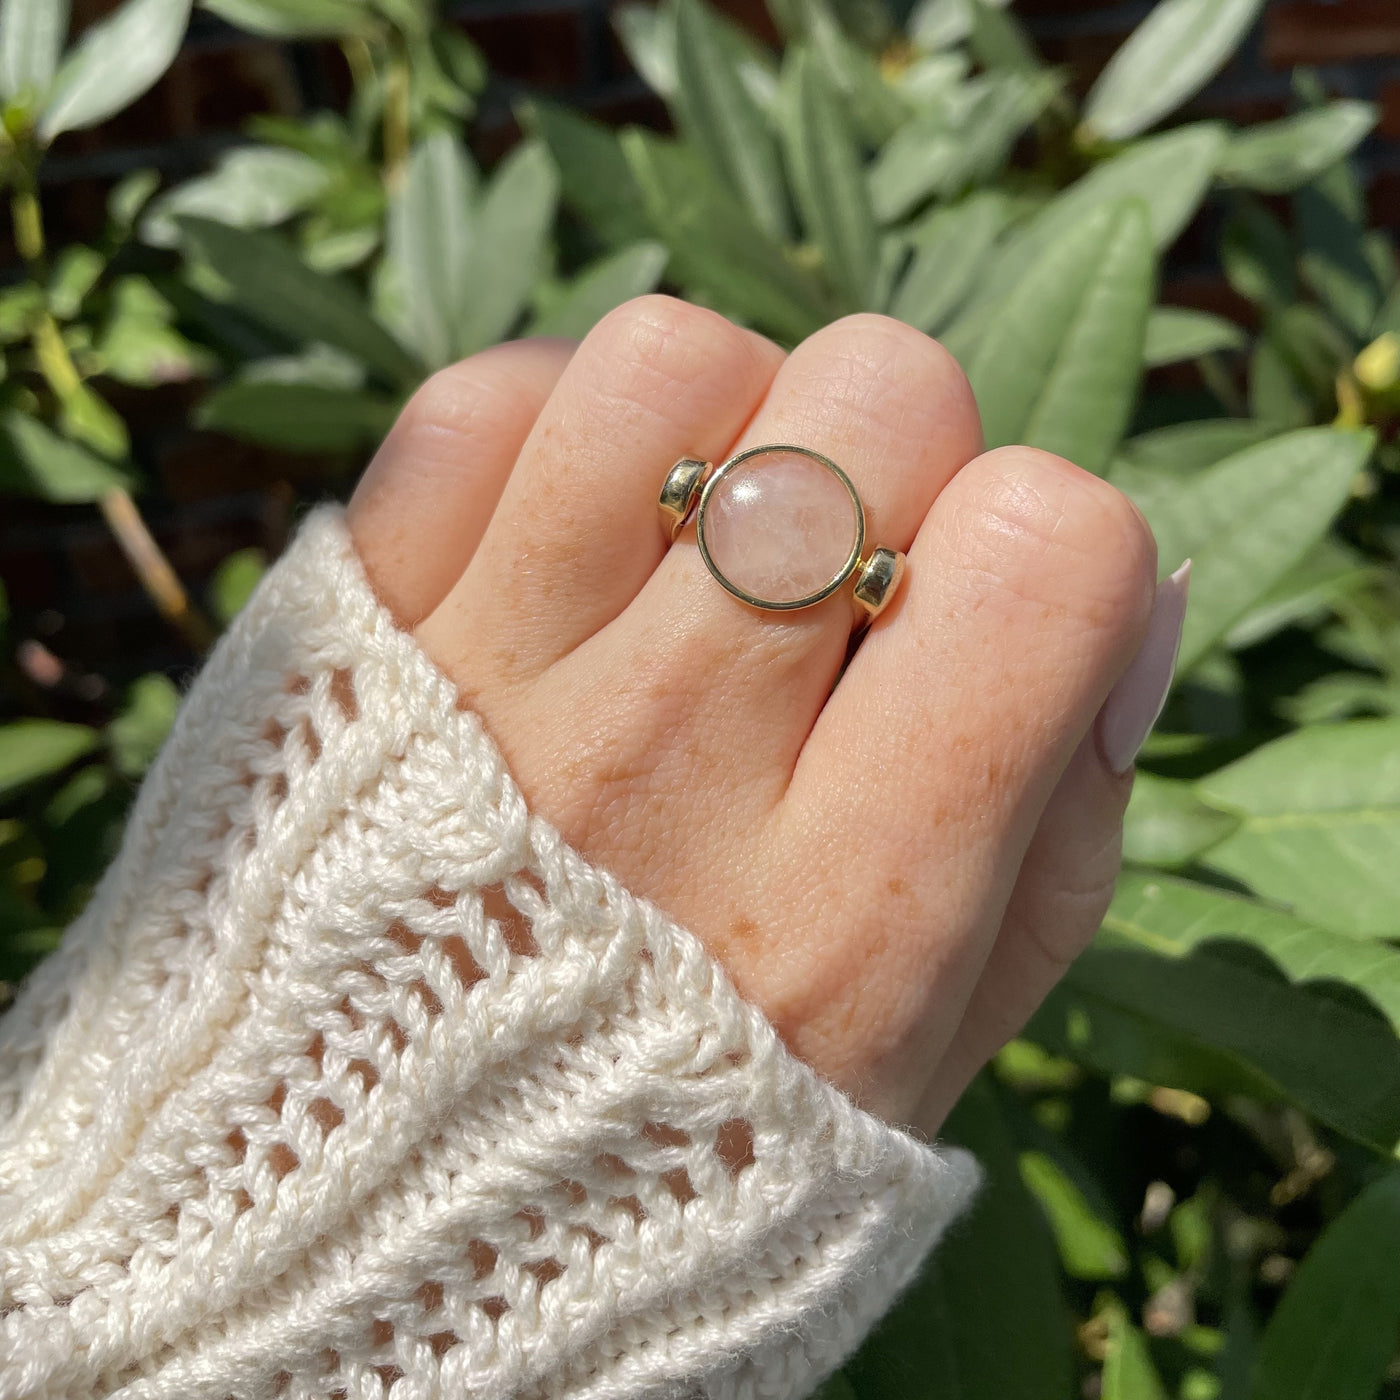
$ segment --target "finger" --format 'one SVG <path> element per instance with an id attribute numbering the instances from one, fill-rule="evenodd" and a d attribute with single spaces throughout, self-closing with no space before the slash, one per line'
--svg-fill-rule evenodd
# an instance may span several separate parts
<path id="1" fill-rule="evenodd" d="M 858 649 L 801 753 L 785 805 L 809 842 L 848 854 L 841 868 L 857 874 L 822 890 L 835 939 L 862 941 L 873 948 L 822 1035 L 849 1035 L 850 1022 L 882 1028 L 878 1040 L 859 1042 L 870 1076 L 887 1084 L 910 1082 L 895 1061 L 931 1066 L 953 1035 L 982 969 L 1042 810 L 1078 744 L 1143 639 L 1154 592 L 1155 550 L 1149 529 L 1126 498 L 1102 481 L 1045 452 L 1020 447 L 988 453 L 961 471 L 939 497 L 912 547 L 906 588 Z M 876 930 L 870 910 L 886 911 Z"/>
<path id="2" fill-rule="evenodd" d="M 410 627 L 433 610 L 449 592 L 474 553 L 525 440 L 574 351 L 575 343 L 561 338 L 506 342 L 434 374 L 411 398 L 363 476 L 349 504 L 347 517 L 355 544 L 377 593 L 401 623 Z"/>
<path id="3" fill-rule="evenodd" d="M 784 355 L 776 345 L 712 312 L 662 295 L 635 299 L 609 314 L 586 336 L 534 427 L 480 549 L 439 609 L 419 628 L 419 640 L 469 695 L 491 685 L 533 678 L 598 631 L 629 605 L 665 551 L 657 516 L 657 494 L 668 470 L 680 456 L 718 457 L 728 448 L 761 400 Z"/>

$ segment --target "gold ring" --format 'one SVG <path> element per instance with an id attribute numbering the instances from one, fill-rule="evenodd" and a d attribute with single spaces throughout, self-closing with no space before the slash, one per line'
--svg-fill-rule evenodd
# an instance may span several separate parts
<path id="1" fill-rule="evenodd" d="M 854 578 L 853 598 L 869 620 L 881 611 L 897 589 L 906 564 L 903 552 L 882 546 L 865 552 L 866 518 L 861 499 L 847 474 L 829 458 L 808 448 L 787 444 L 766 444 L 737 453 L 718 467 L 697 458 L 682 458 L 669 470 L 658 499 L 662 526 L 672 542 L 695 511 L 698 548 L 709 571 L 727 591 L 751 606 L 768 611 L 790 611 L 813 606 L 838 590 L 849 579 Z"/>

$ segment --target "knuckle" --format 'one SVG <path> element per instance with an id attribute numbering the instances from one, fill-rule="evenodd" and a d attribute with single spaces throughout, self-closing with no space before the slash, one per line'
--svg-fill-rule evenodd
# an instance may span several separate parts
<path id="1" fill-rule="evenodd" d="M 760 359 L 769 343 L 713 311 L 667 295 L 653 293 L 632 299 L 607 314 L 588 335 L 583 346 L 602 363 L 615 363 L 627 377 L 643 371 L 649 380 L 691 382 L 717 361 L 751 363 Z"/>

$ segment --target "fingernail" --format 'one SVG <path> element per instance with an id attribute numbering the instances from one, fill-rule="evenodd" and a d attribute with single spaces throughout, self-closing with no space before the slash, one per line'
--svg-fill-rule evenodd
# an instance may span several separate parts
<path id="1" fill-rule="evenodd" d="M 1107 767 L 1117 775 L 1127 774 L 1158 718 L 1171 688 L 1186 610 L 1191 560 L 1187 560 L 1177 571 L 1159 583 L 1145 639 L 1128 668 L 1111 691 L 1100 712 L 1097 723 L 1100 750 Z"/>

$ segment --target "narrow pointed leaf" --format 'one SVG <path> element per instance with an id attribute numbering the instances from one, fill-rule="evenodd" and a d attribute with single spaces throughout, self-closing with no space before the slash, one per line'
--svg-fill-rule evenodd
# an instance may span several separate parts
<path id="1" fill-rule="evenodd" d="M 401 298 L 402 331 L 429 369 L 440 368 L 467 353 L 467 330 L 477 289 L 473 282 L 473 258 L 478 248 L 475 172 L 455 135 L 442 130 L 422 140 L 411 155 L 402 188 L 391 206 L 388 227 L 388 252 Z"/>
<path id="2" fill-rule="evenodd" d="M 480 205 L 466 283 L 461 336 L 455 352 L 464 356 L 495 343 L 510 334 L 523 312 L 531 290 L 544 269 L 558 198 L 558 177 L 553 163 L 542 143 L 531 141 L 517 147 L 496 171 Z"/>
<path id="3" fill-rule="evenodd" d="M 372 21 L 368 0 L 199 0 L 200 5 L 236 27 L 255 34 L 282 39 L 333 38 L 362 33 Z"/>
<path id="4" fill-rule="evenodd" d="M 58 772 L 95 749 L 99 740 L 98 732 L 88 726 L 41 719 L 23 719 L 0 725 L 0 796 L 5 796 L 31 782 Z"/>
<path id="5" fill-rule="evenodd" d="M 1223 634 L 1303 558 L 1325 532 L 1350 493 L 1353 481 L 1372 451 L 1373 439 L 1369 434 L 1324 428 L 1290 432 L 1240 452 L 1141 503 L 1152 525 L 1163 570 L 1173 570 L 1187 557 L 1193 560 L 1192 586 L 1178 668 L 1184 674 Z"/>
<path id="6" fill-rule="evenodd" d="M 1009 214 L 1006 200 L 994 191 L 977 195 L 959 205 L 936 211 L 913 234 L 914 251 L 908 267 L 898 284 L 889 305 L 889 314 L 932 335 L 937 333 L 971 293 L 991 253 L 994 240 L 1004 227 Z"/>
<path id="7" fill-rule="evenodd" d="M 1400 937 L 1400 868 L 1393 856 L 1400 838 L 1400 719 L 1374 719 L 1303 729 L 1266 745 L 1199 783 L 1197 792 L 1209 803 L 1242 819 L 1237 831 L 1209 852 L 1208 863 L 1311 920 L 1356 936 Z"/>
<path id="8" fill-rule="evenodd" d="M 1161 0 L 1115 54 L 1086 98 L 1083 125 L 1100 139 L 1123 140 L 1146 130 L 1198 92 L 1229 59 L 1258 15 L 1263 0 Z"/>
<path id="9" fill-rule="evenodd" d="M 270 233 L 236 229 L 208 220 L 185 216 L 178 221 L 184 234 L 229 286 L 235 305 L 256 320 L 299 343 L 322 342 L 343 350 L 392 381 L 408 384 L 422 378 L 422 367 L 367 311 L 358 292 L 345 282 L 311 270 L 285 241 Z"/>
<path id="10" fill-rule="evenodd" d="M 200 426 L 222 431 L 242 440 L 287 451 L 341 452 L 376 443 L 388 432 L 399 406 L 395 400 L 363 391 L 267 381 L 244 381 L 223 386 L 201 404 L 198 416 Z"/>
<path id="11" fill-rule="evenodd" d="M 810 54 L 798 48 L 791 53 L 784 126 L 788 169 L 806 233 L 822 253 L 823 267 L 829 280 L 854 310 L 869 307 L 877 260 L 877 235 L 867 186 L 856 145 L 839 105 L 831 98 Z"/>
<path id="12" fill-rule="evenodd" d="M 67 33 L 69 21 L 69 0 L 4 0 L 0 5 L 0 96 L 10 100 L 27 92 L 42 98 L 54 75 Z"/>
<path id="13" fill-rule="evenodd" d="M 1204 312 L 1174 307 L 1155 307 L 1149 316 L 1143 362 L 1150 367 L 1170 364 L 1208 354 L 1241 348 L 1245 342 L 1244 332 L 1230 320 Z"/>
<path id="14" fill-rule="evenodd" d="M 1238 827 L 1240 818 L 1203 803 L 1188 782 L 1161 777 L 1147 771 L 1138 772 L 1124 820 L 1123 855 L 1125 861 L 1168 868 L 1177 868 L 1195 860 Z"/>
<path id="15" fill-rule="evenodd" d="M 670 273 L 678 282 L 711 300 L 723 310 L 791 343 L 802 339 L 836 314 L 828 297 L 814 278 L 791 262 L 782 250 L 745 216 L 692 151 L 637 129 L 623 132 L 623 147 L 647 206 L 652 228 L 671 253 Z"/>
<path id="16" fill-rule="evenodd" d="M 676 0 L 677 103 L 681 129 L 743 201 L 759 227 L 774 238 L 786 238 L 791 230 L 778 142 L 771 125 L 752 98 L 740 75 L 735 56 L 720 34 L 718 21 L 703 0 Z"/>
<path id="17" fill-rule="evenodd" d="M 1249 1400 L 1373 1400 L 1381 1386 L 1394 1351 L 1397 1324 L 1400 1320 L 1400 1172 L 1391 1170 L 1362 1191 L 1314 1243 L 1269 1322 L 1260 1345 Z"/>
<path id="18" fill-rule="evenodd" d="M 94 126 L 120 110 L 146 92 L 167 70 L 179 50 L 189 19 L 192 0 L 127 0 L 119 9 L 87 30 L 57 73 L 39 124 L 39 134 L 45 142 L 64 132 Z"/>
<path id="19" fill-rule="evenodd" d="M 628 300 L 654 290 L 660 281 L 668 259 L 667 251 L 659 242 L 643 241 L 622 250 L 584 270 L 560 300 L 532 323 L 529 333 L 536 336 L 558 336 L 581 338 L 608 312 Z"/>
<path id="20" fill-rule="evenodd" d="M 1268 193 L 1283 193 L 1299 188 L 1351 153 L 1376 125 L 1379 113 L 1373 104 L 1356 101 L 1339 101 L 1271 123 L 1250 127 L 1232 137 L 1222 156 L 1219 175 L 1227 181 Z"/>
<path id="21" fill-rule="evenodd" d="M 57 503 L 93 502 L 112 489 L 130 489 L 134 483 L 133 475 L 66 437 L 61 436 L 36 419 L 15 409 L 0 416 L 0 490 L 18 495 L 31 496 Z"/>
<path id="22" fill-rule="evenodd" d="M 1044 253 L 1011 292 L 982 337 L 968 371 L 982 413 L 986 442 L 991 446 L 1022 442 L 1064 455 L 1087 470 L 1100 473 L 1107 467 L 1129 418 L 1137 390 L 1147 316 L 1153 298 L 1155 266 L 1147 217 L 1138 201 L 1094 210 Z"/>
<path id="23" fill-rule="evenodd" d="M 1168 1393 L 1153 1364 L 1146 1337 L 1138 1328 L 1134 1327 L 1121 1309 L 1115 1309 L 1110 1316 L 1105 1362 L 1102 1375 L 1102 1400 L 1168 1400 Z"/>

